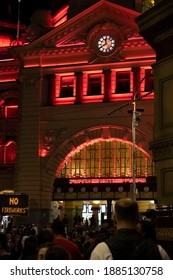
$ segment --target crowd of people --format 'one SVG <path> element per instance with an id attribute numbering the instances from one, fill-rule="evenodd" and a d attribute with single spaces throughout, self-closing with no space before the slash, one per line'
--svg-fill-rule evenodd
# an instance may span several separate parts
<path id="1" fill-rule="evenodd" d="M 140 218 L 138 210 L 138 203 L 128 198 L 122 198 L 117 201 L 115 205 L 115 221 L 108 219 L 103 220 L 99 228 L 94 227 L 93 225 L 83 224 L 82 220 L 74 223 L 72 230 L 67 230 L 66 224 L 67 222 L 67 217 L 61 220 L 59 217 L 53 221 L 50 227 L 42 227 L 39 231 L 35 225 L 21 225 L 18 227 L 11 227 L 0 233 L 0 259 L 3 260 L 115 260 L 113 259 L 122 260 L 169 260 L 170 258 L 167 252 L 162 246 L 158 244 L 156 234 L 156 224 L 150 219 L 146 219 Z"/>

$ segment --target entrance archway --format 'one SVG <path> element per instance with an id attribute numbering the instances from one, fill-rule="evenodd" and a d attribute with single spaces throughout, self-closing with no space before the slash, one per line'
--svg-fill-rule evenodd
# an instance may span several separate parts
<path id="1" fill-rule="evenodd" d="M 124 195 L 128 195 L 127 185 L 124 180 L 126 180 L 126 183 L 130 184 L 132 154 L 131 129 L 122 127 L 105 125 L 103 126 L 89 128 L 79 132 L 63 143 L 56 151 L 48 163 L 48 173 L 53 174 L 54 172 L 56 178 L 54 182 L 54 191 L 53 200 L 64 201 L 70 205 L 68 212 L 72 213 L 75 208 L 82 210 L 83 206 L 82 201 L 113 199 L 117 198 L 117 192 L 119 196 Z M 136 176 L 140 177 L 139 184 L 144 183 L 143 178 L 145 177 L 154 175 L 154 168 L 151 156 L 148 149 L 150 139 L 141 133 L 137 131 L 136 136 L 136 143 L 138 171 Z M 64 186 L 63 179 L 78 179 L 73 185 L 69 185 L 69 181 L 66 180 Z M 98 191 L 94 191 L 93 186 L 98 187 L 97 184 L 103 188 L 103 185 L 106 189 Z M 112 182 L 117 188 L 112 191 L 109 182 Z M 145 184 L 143 184 L 143 193 L 147 192 L 149 191 Z M 87 197 L 88 192 L 85 187 L 85 182 L 90 189 L 89 197 Z M 72 202 L 77 201 L 80 205 L 74 207 Z M 79 183 L 79 178 L 86 180 L 91 179 L 91 181 L 80 181 Z M 77 196 L 74 187 L 78 188 L 78 194 Z M 156 189 L 152 189 L 151 200 L 153 197 L 153 193 Z M 99 181 L 92 181 L 99 178 Z M 115 182 L 110 180 L 112 177 Z M 106 177 L 108 181 L 104 181 Z"/>

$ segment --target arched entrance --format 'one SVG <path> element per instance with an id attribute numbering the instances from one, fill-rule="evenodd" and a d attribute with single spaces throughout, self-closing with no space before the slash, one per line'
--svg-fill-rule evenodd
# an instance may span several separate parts
<path id="1" fill-rule="evenodd" d="M 93 209 L 97 209 L 99 213 L 99 222 L 104 217 L 110 216 L 112 209 L 112 202 L 123 196 L 129 196 L 130 185 L 132 182 L 132 143 L 130 140 L 131 132 L 129 129 L 112 126 L 103 126 L 86 130 L 80 133 L 68 141 L 64 146 L 64 150 L 71 148 L 59 165 L 56 171 L 56 177 L 54 183 L 54 187 L 53 200 L 58 201 L 57 208 L 55 202 L 53 207 L 62 217 L 65 213 L 73 217 L 77 211 L 86 218 L 88 214 L 89 219 Z M 145 209 L 155 197 L 156 185 L 149 182 L 148 178 L 153 178 L 154 174 L 154 167 L 151 156 L 143 147 L 147 147 L 147 142 L 145 138 L 142 134 L 138 133 L 137 136 L 136 155 L 137 171 L 137 190 L 138 188 L 137 198 L 142 201 L 141 206 Z M 78 141 L 83 139 L 82 144 Z"/>

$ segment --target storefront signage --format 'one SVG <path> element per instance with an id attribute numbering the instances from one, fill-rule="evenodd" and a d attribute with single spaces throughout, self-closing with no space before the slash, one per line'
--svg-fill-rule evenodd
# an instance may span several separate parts
<path id="1" fill-rule="evenodd" d="M 56 178 L 54 182 L 54 186 L 53 199 L 58 198 L 60 199 L 61 196 L 64 195 L 64 199 L 73 199 L 74 196 L 77 199 L 87 199 L 87 197 L 91 199 L 101 199 L 116 198 L 120 196 L 128 195 L 130 191 L 131 187 L 133 183 L 133 177 L 105 177 L 99 178 L 89 177 L 85 178 Z M 154 194 L 157 190 L 157 182 L 155 176 L 150 176 L 146 177 L 135 177 L 136 187 L 141 197 L 141 193 L 145 192 L 147 198 L 147 194 L 150 193 Z M 84 194 L 87 193 L 87 195 Z"/>
<path id="2" fill-rule="evenodd" d="M 122 177 L 124 178 L 73 178 L 69 179 L 69 184 L 100 184 L 104 183 L 108 184 L 117 183 L 132 183 L 134 179 L 130 178 Z M 146 177 L 139 177 L 134 181 L 137 183 L 146 183 Z"/>
<path id="3" fill-rule="evenodd" d="M 14 195 L 0 195 L 0 215 L 6 216 L 10 215 L 15 216 L 27 216 L 28 214 L 28 204 L 29 200 L 28 195 L 18 195 L 12 194 Z"/>

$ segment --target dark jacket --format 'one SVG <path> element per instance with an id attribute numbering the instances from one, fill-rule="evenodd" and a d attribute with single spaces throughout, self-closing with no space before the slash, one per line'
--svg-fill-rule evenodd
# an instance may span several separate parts
<path id="1" fill-rule="evenodd" d="M 148 239 L 149 240 L 144 240 L 140 235 L 135 229 L 121 229 L 116 232 L 115 236 L 108 240 L 106 242 L 112 254 L 114 260 L 161 260 L 161 256 L 157 245 L 158 244 L 153 241 Z"/>

